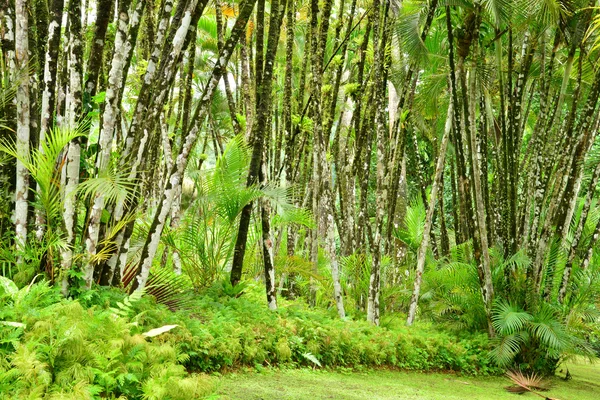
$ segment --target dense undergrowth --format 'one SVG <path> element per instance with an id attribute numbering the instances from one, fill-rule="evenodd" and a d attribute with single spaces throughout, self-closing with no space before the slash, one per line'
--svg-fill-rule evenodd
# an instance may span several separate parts
<path id="1" fill-rule="evenodd" d="M 340 320 L 325 310 L 310 310 L 297 303 L 283 304 L 276 313 L 263 308 L 261 289 L 250 285 L 238 298 L 225 295 L 218 286 L 197 297 L 188 310 L 175 312 L 153 302 L 151 297 L 125 296 L 117 290 L 91 290 L 76 300 L 62 299 L 58 290 L 42 282 L 18 289 L 5 279 L 0 302 L 0 399 L 83 399 L 106 398 L 151 399 L 182 399 L 201 398 L 214 390 L 211 378 L 201 373 L 241 367 L 286 366 L 340 367 L 355 368 L 381 366 L 423 371 L 450 370 L 468 374 L 493 374 L 501 371 L 488 360 L 489 345 L 484 335 L 457 337 L 422 325 L 408 329 L 392 321 L 384 329 L 362 321 Z M 144 333 L 167 325 L 179 325 L 167 332 L 151 337 Z"/>

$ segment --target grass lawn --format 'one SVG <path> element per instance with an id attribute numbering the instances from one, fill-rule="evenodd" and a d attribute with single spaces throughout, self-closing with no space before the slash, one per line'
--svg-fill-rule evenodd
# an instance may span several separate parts
<path id="1" fill-rule="evenodd" d="M 349 373 L 305 370 L 285 370 L 277 371 L 238 373 L 227 374 L 219 379 L 216 398 L 221 400 L 238 399 L 256 400 L 261 399 L 307 399 L 311 400 L 324 399 L 375 400 L 380 399 L 435 400 L 497 399 L 520 400 L 542 398 L 533 394 L 516 395 L 507 392 L 503 389 L 510 383 L 508 379 L 501 377 L 468 377 L 444 374 L 429 374 L 413 372 L 377 371 L 363 373 L 353 372 Z M 568 366 L 573 378 L 569 382 L 556 378 L 550 391 L 544 393 L 549 397 L 564 400 L 600 400 L 600 365 L 579 364 Z"/>

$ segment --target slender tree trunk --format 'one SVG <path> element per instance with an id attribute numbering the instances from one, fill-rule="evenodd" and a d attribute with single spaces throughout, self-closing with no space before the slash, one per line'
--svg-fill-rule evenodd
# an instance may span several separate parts
<path id="1" fill-rule="evenodd" d="M 238 121 L 236 113 L 236 107 L 230 85 L 228 70 L 225 69 L 222 73 L 225 90 L 231 121 L 233 126 L 234 132 L 240 132 L 241 128 Z M 220 51 L 224 43 L 224 30 L 226 30 L 226 25 L 223 25 L 222 5 L 221 0 L 215 0 L 216 23 L 218 40 L 218 47 Z"/>
<path id="2" fill-rule="evenodd" d="M 324 68 L 324 53 L 329 30 L 330 17 L 333 0 L 327 0 L 321 9 L 317 0 L 312 0 L 311 5 L 311 30 L 319 34 L 313 37 L 314 43 L 311 56 L 312 66 L 311 89 L 313 128 L 313 139 L 314 153 L 313 157 L 315 190 L 313 207 L 317 221 L 313 246 L 318 246 L 319 237 L 325 238 L 325 248 L 330 264 L 334 289 L 334 297 L 340 318 L 345 317 L 345 312 L 341 287 L 339 279 L 339 266 L 337 258 L 335 238 L 335 210 L 334 195 L 332 190 L 331 171 L 326 155 L 329 142 L 329 132 L 324 131 L 324 121 L 322 111 L 322 88 Z M 314 248 L 312 260 L 315 265 L 315 251 Z M 320 25 L 318 22 L 320 14 Z"/>
<path id="3" fill-rule="evenodd" d="M 244 37 L 240 46 L 241 70 L 241 83 L 244 102 L 246 125 L 246 129 L 244 135 L 246 140 L 249 141 L 253 123 L 253 115 L 254 103 L 253 90 L 251 90 L 250 77 L 250 63 L 248 53 L 248 47 L 246 38 Z"/>
<path id="4" fill-rule="evenodd" d="M 257 183 L 266 134 L 267 129 L 266 125 L 272 100 L 272 83 L 273 65 L 277 50 L 281 22 L 283 18 L 286 3 L 280 4 L 279 0 L 274 0 L 271 6 L 271 15 L 265 64 L 261 75 L 264 79 L 257 93 L 255 116 L 250 137 L 252 141 L 252 153 L 247 181 L 247 187 L 251 187 Z M 245 205 L 241 213 L 239 227 L 235 245 L 230 278 L 231 284 L 235 286 L 241 279 L 249 226 L 252 208 L 252 203 Z"/>
<path id="5" fill-rule="evenodd" d="M 371 248 L 372 257 L 372 263 L 368 293 L 367 314 L 367 321 L 378 325 L 380 308 L 379 300 L 381 283 L 381 246 L 383 233 L 384 215 L 386 211 L 387 194 L 386 175 L 387 155 L 386 142 L 387 130 L 385 124 L 385 107 L 383 101 L 385 97 L 387 84 L 385 77 L 385 47 L 386 39 L 387 5 L 383 6 L 385 12 L 381 13 L 382 4 L 376 0 L 373 3 L 373 45 L 374 57 L 373 78 L 375 126 L 377 149 L 376 194 L 377 200 L 373 240 Z"/>
<path id="6" fill-rule="evenodd" d="M 261 214 L 262 236 L 262 248 L 265 280 L 267 304 L 270 310 L 277 310 L 277 298 L 273 249 L 274 245 L 270 226 L 270 214 L 271 210 L 269 200 L 264 198 L 259 201 Z M 264 187 L 267 183 L 266 174 L 267 176 L 266 162 L 263 161 L 262 169 L 261 173 L 262 177 L 262 184 Z"/>
<path id="7" fill-rule="evenodd" d="M 292 116 L 293 64 L 294 36 L 294 30 L 296 19 L 295 11 L 296 7 L 294 0 L 289 2 L 286 12 L 286 54 L 283 101 L 282 112 L 285 146 L 285 152 L 283 166 L 285 169 L 285 187 L 291 187 L 294 183 L 292 178 L 293 172 L 293 150 L 293 129 Z M 287 255 L 293 257 L 295 249 L 295 231 L 294 227 L 290 225 L 287 230 Z M 281 281 L 284 282 L 283 275 Z"/>
<path id="8" fill-rule="evenodd" d="M 172 205 L 177 188 L 180 184 L 188 162 L 190 154 L 197 140 L 200 127 L 199 125 L 204 120 L 209 109 L 209 104 L 221 78 L 222 67 L 228 63 L 236 45 L 244 33 L 246 25 L 252 12 L 256 0 L 246 0 L 240 8 L 239 14 L 230 36 L 226 43 L 214 67 L 209 81 L 191 120 L 193 125 L 186 136 L 185 142 L 171 172 L 168 182 L 157 208 L 154 219 L 150 227 L 149 232 L 141 252 L 141 257 L 136 269 L 137 278 L 133 282 L 132 290 L 143 289 L 148 278 L 152 261 L 156 253 L 161 235 Z"/>
<path id="9" fill-rule="evenodd" d="M 444 258 L 450 254 L 450 241 L 448 237 L 448 233 L 446 221 L 444 201 L 444 170 L 442 173 L 440 180 L 439 210 L 440 220 L 440 234 L 441 254 Z"/>
<path id="10" fill-rule="evenodd" d="M 51 19 L 48 28 L 48 32 L 44 62 L 41 111 L 39 138 L 39 142 L 40 150 L 45 140 L 45 135 L 53 126 L 54 117 L 57 70 L 61 32 L 61 28 L 64 4 L 64 0 L 52 0 L 50 7 L 50 13 Z M 45 213 L 41 210 L 36 210 L 36 240 L 41 241 L 45 233 Z M 39 184 L 36 189 L 40 191 Z"/>
<path id="11" fill-rule="evenodd" d="M 29 181 L 29 174 L 24 164 L 17 158 L 16 167 L 15 221 L 16 247 L 18 252 L 24 251 L 27 241 L 28 203 Z M 30 97 L 29 78 L 19 80 L 16 96 L 16 111 L 17 117 L 16 146 L 17 154 L 22 158 L 26 158 L 29 153 L 30 131 Z M 29 68 L 28 9 L 28 0 L 15 0 L 15 67 L 25 72 Z M 24 262 L 19 254 L 18 263 Z"/>
<path id="12" fill-rule="evenodd" d="M 8 70 L 11 71 L 11 75 L 17 71 L 15 56 L 15 50 L 16 46 L 15 41 L 15 27 L 16 23 L 14 14 L 15 10 L 12 6 L 10 0 L 4 0 L 2 4 L 2 28 L 0 33 L 2 41 L 2 52 Z"/>
<path id="13" fill-rule="evenodd" d="M 483 194 L 481 181 L 488 178 L 482 175 L 481 167 L 481 163 L 476 135 L 477 132 L 476 127 L 476 80 L 474 71 L 472 70 L 469 77 L 470 85 L 469 91 L 470 95 L 469 101 L 470 105 L 469 116 L 469 123 L 471 127 L 469 131 L 470 137 L 473 176 L 475 205 L 479 241 L 481 249 L 481 266 L 477 267 L 482 271 L 480 278 L 483 298 L 486 309 L 486 314 L 488 318 L 488 331 L 491 337 L 495 334 L 491 320 L 491 313 L 493 302 L 494 292 L 490 262 L 486 210 Z"/>
<path id="14" fill-rule="evenodd" d="M 446 151 L 453 124 L 453 103 L 451 99 L 448 108 L 444 132 L 440 146 L 439 154 L 437 159 L 435 175 L 432 186 L 426 217 L 422 240 L 418 251 L 416 273 L 412 296 L 410 302 L 406 324 L 410 326 L 414 321 L 416 314 L 420 293 L 422 281 L 422 276 L 424 272 L 428 242 L 430 237 L 429 233 L 431 229 L 436 200 L 441 180 L 442 173 L 444 168 Z"/>
<path id="15" fill-rule="evenodd" d="M 106 31 L 113 12 L 114 1 L 110 0 L 97 0 L 96 5 L 96 18 L 94 34 L 91 46 L 86 71 L 85 86 L 85 112 L 91 111 L 92 105 L 92 97 L 96 95 L 98 84 L 98 79 L 102 65 L 104 51 Z M 126 4 L 131 0 L 125 0 Z M 115 51 L 121 51 L 117 47 Z"/>
<path id="16" fill-rule="evenodd" d="M 44 63 L 44 71 L 41 115 L 40 138 L 39 137 L 40 146 L 44 141 L 45 135 L 53 125 L 53 117 L 55 106 L 56 82 L 61 27 L 63 14 L 64 0 L 52 0 L 50 10 L 51 18 L 46 47 L 46 53 Z"/>
<path id="17" fill-rule="evenodd" d="M 69 23 L 69 47 L 68 51 L 69 83 L 66 99 L 66 117 L 68 129 L 76 129 L 80 121 L 82 110 L 82 85 L 83 81 L 82 72 L 83 45 L 81 31 L 81 3 L 75 0 L 70 0 L 68 13 Z M 76 190 L 79 182 L 81 147 L 81 138 L 79 137 L 71 141 L 68 148 L 66 166 L 66 183 L 64 197 L 64 218 L 67 235 L 67 246 L 62 253 L 62 292 L 66 297 L 68 289 L 68 272 L 72 265 L 73 251 L 75 244 L 75 233 L 77 222 L 76 203 L 77 205 Z M 93 277 L 87 276 L 84 272 L 84 278 L 87 289 L 91 288 Z"/>
<path id="18" fill-rule="evenodd" d="M 569 283 L 572 271 L 572 268 L 580 241 L 586 224 L 598 181 L 600 180 L 600 164 L 598 164 L 594 170 L 592 177 L 589 184 L 583 208 L 579 220 L 575 234 L 571 243 L 568 258 L 564 268 L 562 282 L 558 294 L 558 301 L 562 303 L 567 293 Z"/>

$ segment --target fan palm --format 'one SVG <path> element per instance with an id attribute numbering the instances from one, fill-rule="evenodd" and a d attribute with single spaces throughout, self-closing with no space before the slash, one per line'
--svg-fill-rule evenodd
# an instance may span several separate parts
<path id="1" fill-rule="evenodd" d="M 590 346 L 563 322 L 557 309 L 548 304 L 541 305 L 536 312 L 530 313 L 515 305 L 499 300 L 494 306 L 492 318 L 494 327 L 498 335 L 494 340 L 495 347 L 490 354 L 492 358 L 502 366 L 515 364 L 524 370 L 533 371 L 548 375 L 553 375 L 559 362 L 566 356 L 573 355 L 593 356 L 593 351 Z"/>

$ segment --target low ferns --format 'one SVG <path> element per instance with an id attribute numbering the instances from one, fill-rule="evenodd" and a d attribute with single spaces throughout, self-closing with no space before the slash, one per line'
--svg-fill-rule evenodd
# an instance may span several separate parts
<path id="1" fill-rule="evenodd" d="M 135 307 L 139 299 L 126 298 L 119 306 L 112 308 L 92 307 L 86 310 L 79 301 L 59 300 L 56 291 L 43 283 L 15 292 L 11 290 L 0 295 L 1 319 L 20 322 L 26 326 L 0 325 L 0 399 L 25 399 L 29 398 L 72 399 L 114 398 L 133 399 L 190 399 L 201 398 L 213 392 L 210 379 L 200 375 L 189 375 L 180 362 L 187 359 L 174 344 L 159 343 L 141 334 L 148 329 L 130 321 L 129 317 L 136 315 Z"/>

